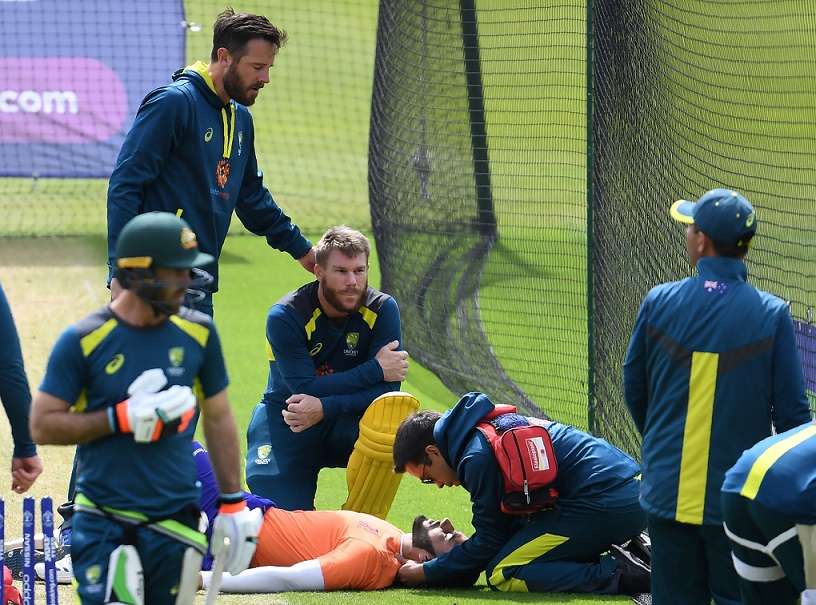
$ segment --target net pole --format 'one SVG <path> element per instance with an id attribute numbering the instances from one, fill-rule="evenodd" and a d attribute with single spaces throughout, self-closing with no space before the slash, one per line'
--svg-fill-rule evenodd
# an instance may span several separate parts
<path id="1" fill-rule="evenodd" d="M 493 204 L 489 162 L 483 87 L 478 36 L 478 27 L 475 0 L 460 0 L 460 18 L 461 22 L 466 81 L 467 85 L 471 140 L 477 201 L 476 228 L 487 239 L 495 239 L 497 235 L 497 224 Z"/>
<path id="2" fill-rule="evenodd" d="M 587 242 L 586 249 L 587 261 L 586 286 L 587 308 L 587 409 L 588 429 L 591 433 L 595 432 L 595 417 L 596 407 L 594 386 L 595 382 L 594 369 L 594 302 L 593 279 L 594 256 L 593 235 L 594 168 L 593 123 L 593 101 L 594 53 L 594 26 L 593 15 L 594 5 L 593 0 L 587 0 L 586 5 L 586 189 L 587 193 L 586 206 L 586 228 Z"/>

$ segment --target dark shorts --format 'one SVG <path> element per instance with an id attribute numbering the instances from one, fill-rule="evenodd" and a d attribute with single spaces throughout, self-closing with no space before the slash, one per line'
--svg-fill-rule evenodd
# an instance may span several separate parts
<path id="1" fill-rule="evenodd" d="M 145 527 L 128 526 L 118 521 L 78 510 L 74 515 L 71 554 L 78 596 L 83 605 L 102 605 L 105 601 L 110 555 L 121 544 L 133 544 L 139 553 L 144 576 L 144 602 L 157 605 L 173 605 L 176 600 L 184 555 L 189 545 Z M 191 511 L 183 523 L 193 529 L 198 529 L 198 517 Z"/>
<path id="2" fill-rule="evenodd" d="M 247 483 L 252 493 L 274 500 L 280 508 L 291 510 L 313 510 L 318 474 L 322 468 L 345 468 L 359 434 L 359 416 L 343 416 L 330 420 L 326 419 L 301 433 L 293 433 L 284 421 L 279 407 L 260 403 L 253 412 L 247 432 L 247 454 L 246 473 Z"/>

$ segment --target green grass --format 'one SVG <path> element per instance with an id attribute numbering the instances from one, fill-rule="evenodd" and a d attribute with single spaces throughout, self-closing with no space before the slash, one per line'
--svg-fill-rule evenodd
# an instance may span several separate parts
<path id="1" fill-rule="evenodd" d="M 507 374 L 552 416 L 582 427 L 587 424 L 586 186 L 585 4 L 517 1 L 512 19 L 501 11 L 505 0 L 478 0 L 493 196 L 500 237 L 484 268 L 477 302 L 489 345 Z M 743 190 L 759 209 L 760 236 L 748 264 L 756 283 L 791 301 L 794 314 L 803 318 L 815 305 L 811 251 L 816 244 L 816 214 L 809 211 L 812 185 L 813 102 L 809 92 L 814 85 L 812 36 L 795 15 L 802 3 L 714 3 L 695 0 L 683 3 L 644 3 L 651 44 L 632 69 L 652 70 L 661 85 L 646 81 L 660 97 L 632 122 L 623 115 L 611 137 L 619 165 L 606 166 L 620 192 L 610 195 L 609 204 L 642 203 L 632 192 L 643 189 L 633 158 L 644 158 L 644 137 L 660 155 L 658 180 L 671 174 L 669 188 L 697 188 L 676 193 L 691 196 L 720 183 Z M 291 35 L 272 73 L 272 81 L 253 108 L 259 161 L 277 201 L 301 227 L 318 233 L 333 223 L 368 228 L 367 159 L 377 0 L 312 1 L 282 0 L 273 5 L 257 0 L 237 3 L 236 9 L 265 12 Z M 269 249 L 260 238 L 229 238 L 222 259 L 222 290 L 214 302 L 231 378 L 231 397 L 242 431 L 265 383 L 264 322 L 267 308 L 284 293 L 301 284 L 307 276 L 292 260 Z M 3 180 L 0 234 L 13 235 L 104 233 L 106 183 L 101 180 Z M 633 300 L 652 285 L 644 276 L 662 274 L 681 266 L 683 240 L 679 228 L 674 240 L 668 217 L 656 232 L 677 249 L 644 249 L 654 236 L 630 218 L 641 206 L 622 207 L 620 222 L 627 224 L 622 239 L 603 243 L 611 256 L 628 259 L 621 291 Z M 407 479 L 400 490 L 390 520 L 406 528 L 417 511 L 449 516 L 465 528 L 469 520 L 469 503 L 460 489 L 440 494 Z M 188 36 L 189 61 L 205 57 L 209 52 L 211 19 L 224 5 L 215 0 L 187 0 L 187 19 L 205 25 Z M 404 387 L 417 395 L 425 406 L 443 410 L 457 399 L 432 374 L 414 364 Z M 438 603 L 520 600 L 476 592 L 392 591 L 387 600 Z M 345 496 L 342 470 L 322 473 L 317 505 L 336 508 Z M 327 599 L 368 603 L 383 595 L 286 595 L 285 602 L 306 603 Z M 405 271 L 421 267 L 427 251 L 420 244 L 417 257 L 405 257 Z M 440 169 L 431 176 L 432 186 L 442 188 L 450 176 Z M 559 596 L 552 601 L 608 602 Z M 604 326 L 620 336 L 629 326 Z M 379 282 L 376 260 L 372 267 L 372 284 Z M 228 602 L 251 603 L 249 598 L 227 597 Z M 617 385 L 617 374 L 603 378 Z"/>
<path id="2" fill-rule="evenodd" d="M 268 247 L 262 238 L 252 237 L 228 237 L 221 263 L 221 291 L 215 296 L 215 315 L 230 375 L 230 398 L 241 431 L 245 430 L 251 411 L 259 400 L 266 382 L 268 366 L 264 349 L 266 310 L 282 295 L 308 281 L 309 277 L 291 258 Z M 481 583 L 472 590 L 420 590 L 394 589 L 386 593 L 348 592 L 324 594 L 316 593 L 293 593 L 275 596 L 273 602 L 297 605 L 331 603 L 369 604 L 386 600 L 390 603 L 464 604 L 481 605 L 512 602 L 569 603 L 575 604 L 625 602 L 624 598 L 594 597 L 566 595 L 502 595 L 488 591 L 482 578 Z M 469 495 L 461 488 L 445 488 L 441 491 L 436 487 L 423 485 L 409 477 L 404 477 L 387 520 L 407 530 L 416 514 L 450 518 L 458 528 L 471 533 Z M 408 377 L 401 387 L 418 397 L 424 408 L 443 411 L 459 398 L 446 389 L 433 374 L 412 361 Z M 346 497 L 345 472 L 341 469 L 326 469 L 320 475 L 316 505 L 322 509 L 338 509 Z M 371 260 L 370 284 L 376 287 L 379 283 L 379 267 L 375 253 Z M 253 598 L 235 595 L 222 597 L 224 603 L 252 604 Z"/>

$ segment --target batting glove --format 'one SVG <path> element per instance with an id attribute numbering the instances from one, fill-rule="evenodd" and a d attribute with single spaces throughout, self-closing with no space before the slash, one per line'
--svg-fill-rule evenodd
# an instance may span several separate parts
<path id="1" fill-rule="evenodd" d="M 164 391 L 160 390 L 168 383 L 163 370 L 155 368 L 144 372 L 128 387 L 129 398 L 119 403 L 109 410 L 109 420 L 112 430 L 116 433 L 133 433 L 135 442 L 146 443 L 155 441 L 165 436 L 185 430 L 194 416 L 196 407 L 196 397 L 188 386 L 175 385 Z"/>
<path id="2" fill-rule="evenodd" d="M 260 509 L 248 509 L 241 493 L 228 496 L 222 496 L 219 512 L 214 521 L 210 548 L 214 557 L 225 557 L 224 569 L 229 573 L 235 575 L 247 569 L 255 552 L 258 534 L 262 523 L 263 514 Z"/>

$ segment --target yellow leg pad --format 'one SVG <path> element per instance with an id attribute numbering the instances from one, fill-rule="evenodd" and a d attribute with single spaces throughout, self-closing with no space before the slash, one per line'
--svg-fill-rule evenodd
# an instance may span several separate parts
<path id="1" fill-rule="evenodd" d="M 419 401 L 411 394 L 404 392 L 389 392 L 378 397 L 370 404 L 359 423 L 359 435 L 347 466 L 348 497 L 342 509 L 371 514 L 383 519 L 387 516 L 399 485 L 402 476 L 393 472 L 393 445 L 396 431 L 399 425 L 405 418 L 419 409 Z"/>

